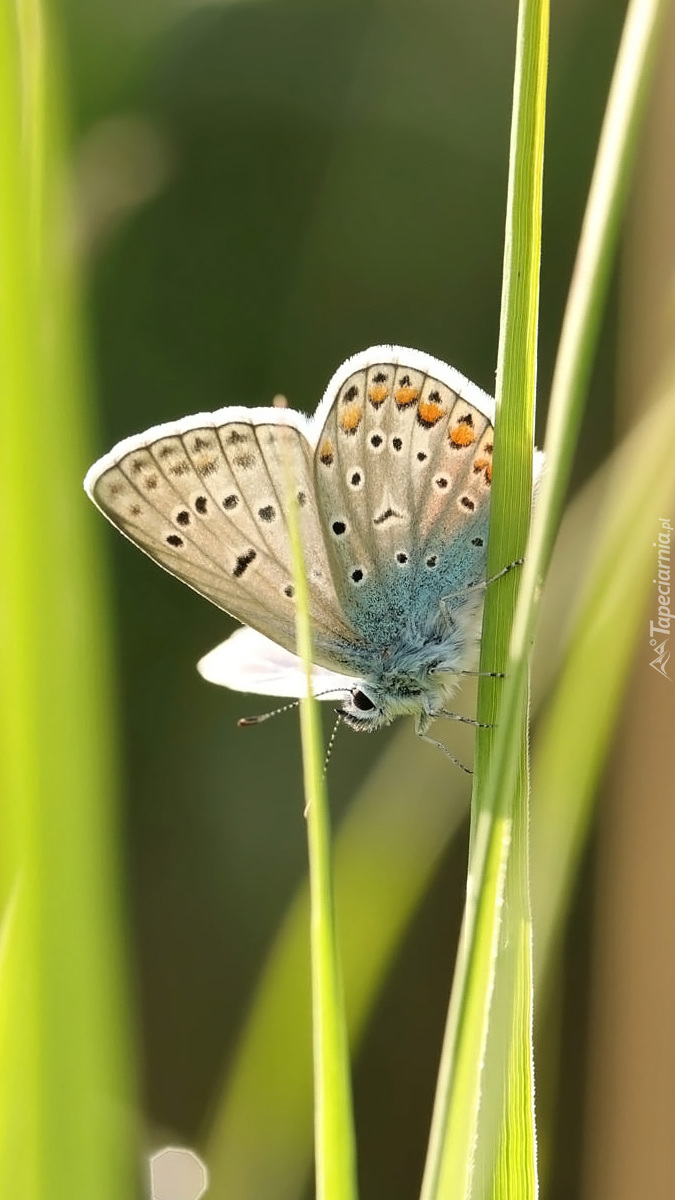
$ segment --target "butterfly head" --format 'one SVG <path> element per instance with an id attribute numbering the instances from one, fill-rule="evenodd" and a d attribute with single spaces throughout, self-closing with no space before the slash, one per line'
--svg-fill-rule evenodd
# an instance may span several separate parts
<path id="1" fill-rule="evenodd" d="M 458 683 L 457 675 L 439 669 L 440 664 L 432 663 L 417 675 L 385 673 L 378 679 L 359 680 L 352 688 L 337 711 L 344 722 L 357 732 L 370 732 L 388 725 L 398 717 L 407 715 L 424 720 L 439 712 Z"/>
<path id="2" fill-rule="evenodd" d="M 360 683 L 354 686 L 343 702 L 341 707 L 336 710 L 343 721 L 356 731 L 372 731 L 387 723 L 381 702 L 375 690 Z"/>

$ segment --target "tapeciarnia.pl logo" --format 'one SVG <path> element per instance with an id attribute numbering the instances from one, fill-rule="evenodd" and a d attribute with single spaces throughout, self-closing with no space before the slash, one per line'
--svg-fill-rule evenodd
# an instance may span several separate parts
<path id="1" fill-rule="evenodd" d="M 670 635 L 670 622 L 674 619 L 670 609 L 671 597 L 671 545 L 672 527 L 669 518 L 660 518 L 661 528 L 658 535 L 658 540 L 654 545 L 658 553 L 657 577 L 652 581 L 657 585 L 658 619 L 650 622 L 650 646 L 657 652 L 649 665 L 666 678 L 671 679 L 666 670 L 670 656 L 667 646 Z"/>

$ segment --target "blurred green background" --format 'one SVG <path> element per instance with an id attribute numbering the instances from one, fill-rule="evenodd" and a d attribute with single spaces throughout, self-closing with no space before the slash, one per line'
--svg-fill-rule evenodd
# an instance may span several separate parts
<path id="1" fill-rule="evenodd" d="M 397 0 L 192 4 L 168 0 L 62 0 L 58 7 L 70 97 L 78 247 L 83 261 L 90 368 L 98 419 L 94 455 L 153 424 L 229 404 L 264 405 L 281 391 L 293 406 L 312 412 L 333 370 L 346 356 L 373 343 L 396 342 L 436 353 L 492 392 L 497 348 L 516 5 L 498 0 Z M 267 950 L 306 867 L 297 719 L 286 714 L 258 729 L 238 731 L 235 720 L 266 705 L 204 684 L 194 669 L 198 658 L 231 631 L 234 622 L 157 568 L 100 521 L 97 528 L 110 562 L 122 754 L 124 879 L 147 1142 L 202 1145 Z M 465 881 L 465 827 L 454 841 L 399 951 L 355 1065 L 355 1096 L 363 1195 L 401 1200 L 416 1193 L 423 1161 L 451 968 L 448 928 L 458 929 Z M 541 429 L 567 289 L 625 5 L 611 0 L 568 0 L 553 7 L 544 205 L 539 391 Z M 586 855 L 556 971 L 556 1003 L 542 1014 L 541 1079 L 547 1198 L 569 1198 L 589 1187 L 588 1144 L 592 1093 L 593 917 L 598 903 L 595 843 Z M 575 489 L 605 460 L 616 436 L 621 283 L 618 279 L 611 297 L 575 470 Z M 340 731 L 329 771 L 335 821 L 393 737 L 415 741 L 411 729 L 362 738 Z"/>

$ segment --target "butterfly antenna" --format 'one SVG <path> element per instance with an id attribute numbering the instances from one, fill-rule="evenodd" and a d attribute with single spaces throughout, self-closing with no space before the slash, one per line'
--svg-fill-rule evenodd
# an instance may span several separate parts
<path id="1" fill-rule="evenodd" d="M 299 706 L 301 700 L 297 699 L 268 712 L 248 717 L 239 718 L 237 722 L 238 727 L 247 727 L 260 724 L 272 717 L 276 716 L 296 708 Z M 314 698 L 317 699 L 330 695 L 334 695 L 336 691 L 335 687 L 321 692 L 315 693 Z"/>
<path id="2" fill-rule="evenodd" d="M 238 727 L 242 728 L 260 724 L 273 717 L 298 707 L 300 702 L 295 700 L 268 712 L 248 717 L 240 717 L 237 722 Z"/>
<path id="3" fill-rule="evenodd" d="M 324 776 L 326 775 L 328 766 L 331 756 L 337 733 L 338 728 L 342 721 L 342 716 L 338 711 L 328 743 L 324 760 L 323 769 Z"/>

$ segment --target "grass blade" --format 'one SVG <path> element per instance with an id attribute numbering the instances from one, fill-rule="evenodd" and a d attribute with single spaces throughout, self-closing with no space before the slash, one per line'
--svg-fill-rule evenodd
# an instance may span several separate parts
<path id="1" fill-rule="evenodd" d="M 675 363 L 662 377 L 657 400 L 618 450 L 611 465 L 611 480 L 579 610 L 569 637 L 561 675 L 538 730 L 533 759 L 533 788 L 536 798 L 533 826 L 533 904 L 540 950 L 535 961 L 537 981 L 543 980 L 562 922 L 590 822 L 596 785 L 604 762 L 642 622 L 653 575 L 655 533 L 675 494 Z M 656 441 L 649 434 L 656 427 L 660 432 Z"/>
<path id="2" fill-rule="evenodd" d="M 529 520 L 532 488 L 532 449 L 541 228 L 541 198 L 548 41 L 548 5 L 537 0 L 524 0 L 519 9 L 497 392 L 497 423 L 488 571 L 489 575 L 523 555 Z M 512 753 L 522 766 L 518 785 L 500 789 L 490 771 L 493 748 L 493 730 L 480 730 L 477 748 L 467 902 L 447 1023 L 421 1200 L 466 1196 L 470 1192 L 483 1063 L 493 985 L 506 861 L 514 811 L 521 807 L 524 816 L 513 833 L 527 840 L 527 715 L 526 674 L 522 672 L 517 699 L 517 718 L 510 731 Z M 481 661 L 483 671 L 505 669 L 517 582 L 513 571 L 487 590 Z M 529 1165 L 520 1180 L 520 1196 L 534 1195 L 535 1180 L 531 1077 L 526 1100 L 529 1141 L 524 1153 Z M 493 723 L 498 713 L 501 683 L 483 678 L 479 690 L 479 720 Z M 515 894 L 527 897 L 527 851 L 524 845 L 516 864 L 526 873 Z M 530 1042 L 530 1010 L 527 1006 L 525 1042 Z M 512 914 L 529 928 L 528 912 Z M 524 944 L 525 962 L 529 965 L 529 936 Z"/>
<path id="3" fill-rule="evenodd" d="M 119 926 L 114 890 L 116 833 L 113 812 L 115 785 L 108 702 L 110 671 L 100 569 L 80 480 L 89 457 L 78 349 L 74 289 L 67 249 L 64 197 L 63 107 L 53 37 L 38 2 L 0 6 L 0 349 L 0 484 L 5 521 L 0 550 L 0 766 L 3 800 L 0 837 L 0 877 L 4 910 L 0 978 L 0 1194 L 30 1200 L 68 1200 L 78 1194 L 113 1200 L 132 1194 L 136 1167 L 128 1109 L 131 1093 Z"/>
<path id="4" fill-rule="evenodd" d="M 318 705 L 313 696 L 311 668 L 313 662 L 308 587 L 294 490 L 289 478 L 288 495 L 289 525 L 297 606 L 296 626 L 298 651 L 303 661 L 307 683 L 307 698 L 300 701 L 300 715 L 309 856 L 311 919 L 311 939 L 315 1130 L 315 1160 L 317 1200 L 356 1200 L 356 1164 L 348 1045 L 341 973 L 336 931 L 329 809 L 323 761 L 322 735 Z"/>

